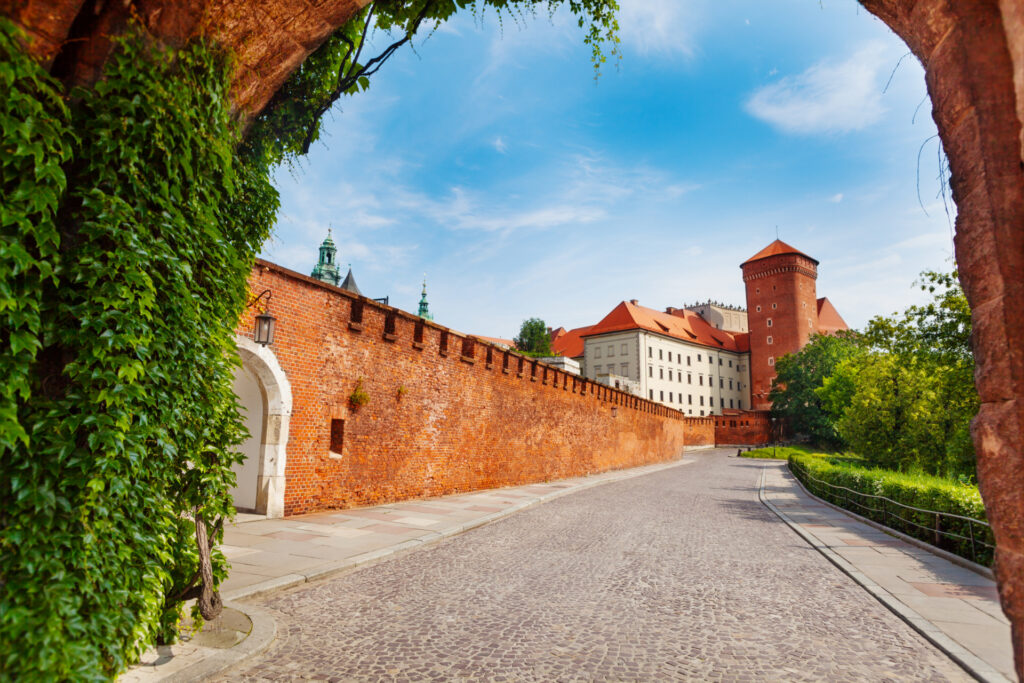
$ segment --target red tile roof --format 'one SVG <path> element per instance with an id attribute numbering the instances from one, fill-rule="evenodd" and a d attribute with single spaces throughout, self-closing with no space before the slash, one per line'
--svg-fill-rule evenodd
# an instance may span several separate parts
<path id="1" fill-rule="evenodd" d="M 803 256 L 813 261 L 817 265 L 819 262 L 806 254 L 785 243 L 777 239 L 772 243 L 744 262 L 741 266 L 746 264 L 773 256 L 788 254 L 795 254 Z"/>
<path id="2" fill-rule="evenodd" d="M 734 333 L 714 328 L 695 312 L 683 309 L 674 309 L 672 314 L 644 307 L 632 302 L 623 301 L 598 323 L 590 328 L 581 328 L 580 338 L 613 332 L 638 329 L 642 329 L 696 344 L 712 348 L 737 352 L 749 351 L 749 335 L 745 333 Z M 581 345 L 579 352 L 581 356 L 583 350 Z"/>
<path id="3" fill-rule="evenodd" d="M 586 326 L 567 331 L 560 327 L 552 333 L 552 340 L 551 347 L 553 352 L 569 358 L 576 358 L 584 356 L 584 342 L 582 335 L 586 334 L 594 326 Z"/>
<path id="4" fill-rule="evenodd" d="M 506 339 L 489 337 L 480 335 L 474 335 L 477 339 L 501 346 L 503 346 L 514 350 L 516 346 L 514 341 Z"/>
<path id="5" fill-rule="evenodd" d="M 822 334 L 833 334 L 838 331 L 849 330 L 848 326 L 831 303 L 826 297 L 817 299 L 818 322 L 818 332 Z"/>

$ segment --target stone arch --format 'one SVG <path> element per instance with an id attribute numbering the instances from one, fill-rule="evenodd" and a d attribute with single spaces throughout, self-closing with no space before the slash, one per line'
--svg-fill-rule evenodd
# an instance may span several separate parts
<path id="1" fill-rule="evenodd" d="M 259 456 L 256 490 L 255 510 L 271 518 L 282 517 L 284 513 L 285 474 L 289 425 L 292 408 L 292 393 L 290 383 L 272 350 L 268 347 L 259 345 L 247 337 L 236 335 L 236 344 L 244 369 L 257 380 L 262 394 L 264 412 L 258 452 Z"/>

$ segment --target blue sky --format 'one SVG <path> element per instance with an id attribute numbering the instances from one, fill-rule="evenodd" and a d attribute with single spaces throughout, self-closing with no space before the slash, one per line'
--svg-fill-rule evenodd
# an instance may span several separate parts
<path id="1" fill-rule="evenodd" d="M 283 204 L 264 258 L 309 273 L 328 227 L 333 227 L 341 264 L 350 263 L 366 296 L 390 296 L 393 305 L 415 312 L 424 272 L 435 320 L 460 332 L 512 338 L 524 318 L 541 317 L 551 326 L 575 327 L 594 323 L 626 298 L 657 309 L 710 299 L 744 304 L 740 263 L 778 236 L 819 260 L 818 294 L 828 296 L 852 327 L 922 300 L 912 284 L 921 270 L 951 268 L 952 236 L 938 181 L 938 146 L 920 66 L 895 34 L 851 0 L 620 0 L 623 54 L 620 66 L 606 65 L 596 85 L 581 31 L 566 11 L 535 16 L 522 25 L 466 13 L 396 54 L 374 78 L 369 91 L 344 100 L 328 118 L 325 137 L 298 166 L 275 174 Z"/>

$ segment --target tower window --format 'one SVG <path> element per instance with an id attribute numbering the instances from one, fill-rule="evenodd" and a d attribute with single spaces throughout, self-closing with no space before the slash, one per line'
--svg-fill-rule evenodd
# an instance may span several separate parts
<path id="1" fill-rule="evenodd" d="M 767 344 L 771 345 L 772 343 L 773 345 L 773 338 L 770 334 L 768 337 L 767 335 Z"/>
<path id="2" fill-rule="evenodd" d="M 767 327 L 771 327 L 773 326 L 773 322 L 771 318 L 767 319 Z"/>
<path id="3" fill-rule="evenodd" d="M 772 309 L 777 309 L 777 304 L 775 303 L 772 304 Z"/>
<path id="4" fill-rule="evenodd" d="M 770 366 L 774 366 L 774 357 L 769 357 L 768 360 L 768 365 Z"/>
<path id="5" fill-rule="evenodd" d="M 761 306 L 759 305 L 756 306 L 756 311 L 759 312 L 761 311 Z"/>

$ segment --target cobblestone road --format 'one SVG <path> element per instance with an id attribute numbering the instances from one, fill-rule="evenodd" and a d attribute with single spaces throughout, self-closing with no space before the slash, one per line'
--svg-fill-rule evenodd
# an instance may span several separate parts
<path id="1" fill-rule="evenodd" d="M 760 463 L 718 454 L 695 455 L 700 462 L 566 496 L 425 550 L 320 583 L 308 584 L 257 602 L 278 619 L 279 638 L 274 647 L 231 679 L 430 680 L 546 681 L 551 680 L 967 680 L 961 670 L 802 541 L 756 499 Z"/>

